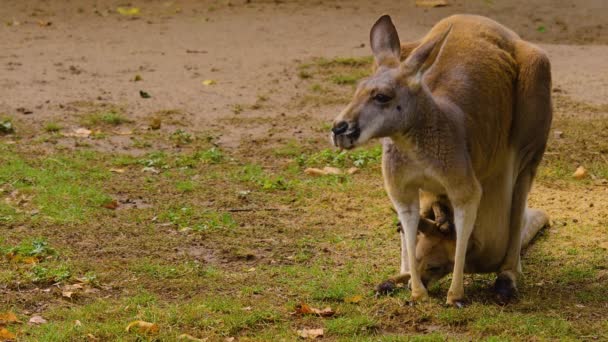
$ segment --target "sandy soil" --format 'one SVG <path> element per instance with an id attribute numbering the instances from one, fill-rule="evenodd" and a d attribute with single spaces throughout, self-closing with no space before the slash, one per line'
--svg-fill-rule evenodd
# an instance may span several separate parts
<path id="1" fill-rule="evenodd" d="M 255 102 L 257 96 L 271 94 L 272 107 L 263 115 L 275 116 L 285 112 L 280 107 L 289 105 L 299 94 L 293 83 L 295 61 L 317 56 L 357 56 L 369 54 L 367 38 L 369 27 L 380 13 L 392 14 L 403 41 L 420 37 L 436 20 L 453 13 L 466 12 L 483 14 L 497 19 L 547 50 L 553 62 L 554 86 L 577 100 L 598 104 L 608 103 L 608 46 L 607 5 L 601 0 L 578 1 L 575 5 L 565 1 L 514 1 L 504 2 L 484 1 L 466 2 L 453 0 L 448 8 L 416 8 L 412 2 L 383 1 L 373 5 L 365 1 L 297 1 L 291 2 L 275 1 L 151 1 L 130 3 L 141 8 L 141 16 L 126 17 L 116 13 L 116 7 L 125 4 L 114 1 L 49 2 L 45 1 L 1 2 L 0 9 L 2 48 L 0 52 L 0 113 L 34 112 L 21 117 L 34 127 L 48 120 L 70 121 L 79 102 L 105 102 L 124 105 L 130 117 L 141 118 L 160 109 L 179 109 L 187 113 L 186 121 L 196 129 L 215 127 L 219 118 L 231 115 L 234 104 L 249 104 Z M 328 119 L 333 118 L 333 107 L 305 114 Z M 201 82 L 207 79 L 216 80 L 215 86 L 204 86 Z M 140 89 L 152 95 L 149 100 L 139 97 Z M 228 130 L 223 134 L 239 136 L 244 132 Z M 133 82 L 135 75 L 141 75 L 143 81 Z M 265 129 L 255 133 L 265 135 Z M 224 142 L 235 140 L 225 137 Z"/>

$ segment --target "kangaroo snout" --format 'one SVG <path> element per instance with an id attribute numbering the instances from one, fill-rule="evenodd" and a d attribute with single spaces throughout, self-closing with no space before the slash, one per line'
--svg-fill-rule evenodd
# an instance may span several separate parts
<path id="1" fill-rule="evenodd" d="M 344 149 L 350 149 L 355 147 L 357 139 L 359 138 L 360 133 L 360 129 L 356 123 L 350 123 L 346 121 L 336 121 L 334 125 L 331 130 L 331 139 L 334 146 Z"/>

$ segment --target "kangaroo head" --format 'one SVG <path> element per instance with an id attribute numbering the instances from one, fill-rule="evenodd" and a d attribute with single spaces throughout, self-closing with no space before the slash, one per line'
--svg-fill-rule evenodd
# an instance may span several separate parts
<path id="1" fill-rule="evenodd" d="M 417 47 L 404 62 L 400 62 L 401 47 L 398 34 L 389 16 L 384 14 L 373 26 L 370 33 L 371 47 L 377 67 L 373 75 L 359 82 L 352 100 L 334 121 L 331 135 L 333 144 L 339 148 L 350 149 L 371 139 L 396 135 L 407 130 L 415 120 L 417 96 L 421 89 L 422 79 L 426 72 L 434 63 L 448 34 L 450 29 Z"/>
<path id="2" fill-rule="evenodd" d="M 416 250 L 416 257 L 418 266 L 418 270 L 422 280 L 425 285 L 430 284 L 442 278 L 449 273 L 452 272 L 455 252 L 455 232 L 451 230 L 448 234 L 440 232 L 437 228 L 430 230 L 419 230 L 417 237 Z"/>

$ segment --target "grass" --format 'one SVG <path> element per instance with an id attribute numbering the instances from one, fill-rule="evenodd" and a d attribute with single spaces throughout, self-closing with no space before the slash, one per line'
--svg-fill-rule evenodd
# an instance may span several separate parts
<path id="1" fill-rule="evenodd" d="M 221 130 L 213 136 L 199 132 L 186 121 L 183 126 L 133 136 L 150 144 L 138 144 L 138 152 L 117 150 L 111 154 L 92 146 L 61 147 L 63 138 L 58 134 L 56 146 L 24 136 L 14 142 L 0 141 L 0 313 L 12 311 L 25 323 L 35 312 L 49 321 L 45 325 L 5 324 L 6 328 L 25 341 L 107 340 L 175 340 L 183 333 L 212 341 L 234 337 L 238 340 L 298 340 L 297 329 L 323 327 L 326 341 L 560 340 L 607 339 L 606 309 L 608 257 L 605 186 L 595 184 L 607 169 L 602 162 L 606 149 L 605 109 L 557 98 L 554 128 L 565 132 L 561 138 L 552 135 L 529 205 L 547 210 L 554 224 L 543 232 L 522 258 L 523 273 L 519 301 L 505 307 L 497 306 L 490 291 L 494 275 L 466 275 L 466 291 L 470 305 L 460 310 L 444 307 L 449 277 L 431 287 L 429 302 L 408 306 L 409 292 L 403 289 L 388 297 L 375 297 L 374 287 L 399 269 L 399 238 L 395 231 L 395 218 L 383 188 L 380 169 L 381 147 L 376 143 L 344 153 L 327 147 L 328 122 L 310 116 L 295 123 L 293 117 L 283 120 L 268 116 L 229 121 L 231 128 L 246 129 L 275 123 L 275 129 L 288 131 L 298 124 L 310 130 L 305 134 L 257 141 L 230 148 L 218 143 Z M 304 112 L 313 103 L 328 111 L 352 94 L 352 85 L 335 83 L 331 78 L 337 75 L 356 75 L 370 66 L 370 58 L 316 59 L 299 67 L 312 77 L 298 79 L 305 94 L 317 102 L 289 104 Z M 307 167 L 361 168 L 355 175 L 312 177 L 303 172 Z M 300 302 L 318 308 L 331 307 L 336 313 L 333 317 L 301 316 L 291 314 Z M 125 330 L 126 326 L 137 319 L 158 324 L 157 335 Z M 570 176 L 578 164 L 585 165 L 597 179 L 575 180 Z M 116 106 L 78 105 L 81 113 L 108 112 Z M 70 299 L 61 295 L 67 285 L 83 285 Z M 271 113 L 278 105 L 264 97 L 257 100 Z M 181 114 L 179 110 L 163 115 L 163 124 Z M 117 209 L 103 207 L 116 200 Z M 97 121 L 99 126 L 113 126 L 109 122 Z"/>
<path id="2" fill-rule="evenodd" d="M 111 126 L 118 126 L 123 124 L 133 122 L 127 118 L 117 109 L 110 109 L 112 110 L 94 112 L 86 115 L 85 116 L 82 121 L 83 124 L 88 127 L 94 127 L 102 125 Z"/>
<path id="3" fill-rule="evenodd" d="M 44 126 L 44 130 L 49 133 L 56 133 L 60 131 L 61 131 L 62 127 L 61 125 L 55 122 L 49 122 Z"/>

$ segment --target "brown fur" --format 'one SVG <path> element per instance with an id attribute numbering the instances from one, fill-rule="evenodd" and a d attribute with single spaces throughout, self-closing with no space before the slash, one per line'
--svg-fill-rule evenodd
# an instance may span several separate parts
<path id="1" fill-rule="evenodd" d="M 383 169 L 386 190 L 394 205 L 402 224 L 402 273 L 411 275 L 412 299 L 423 299 L 428 295 L 422 281 L 430 265 L 443 276 L 453 264 L 453 280 L 448 293 L 447 303 L 456 304 L 464 298 L 463 272 L 500 272 L 499 277 L 509 279 L 514 287 L 520 268 L 519 258 L 523 235 L 530 235 L 529 222 L 540 222 L 547 218 L 543 213 L 526 209 L 527 196 L 538 165 L 544 152 L 552 116 L 550 92 L 551 86 L 550 64 L 545 54 L 535 46 L 520 39 L 514 32 L 487 18 L 469 15 L 455 15 L 439 21 L 421 41 L 401 45 L 389 16 L 382 16 L 373 27 L 370 34 L 376 65 L 375 74 L 360 83 L 351 102 L 336 119 L 332 137 L 335 145 L 344 148 L 352 148 L 372 138 L 384 138 Z M 421 213 L 448 213 L 453 220 L 457 239 L 431 239 L 429 234 L 415 240 Z"/>

